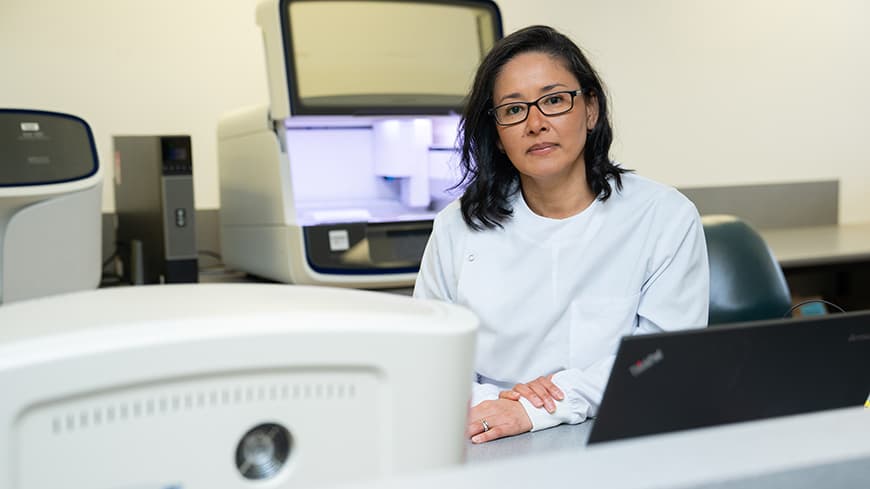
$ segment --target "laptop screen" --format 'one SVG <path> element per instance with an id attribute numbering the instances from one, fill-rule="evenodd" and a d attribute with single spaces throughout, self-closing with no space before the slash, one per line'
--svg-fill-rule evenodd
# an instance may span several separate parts
<path id="1" fill-rule="evenodd" d="M 761 321 L 687 331 L 623 337 L 588 443 L 593 443 L 702 427 L 838 408 L 864 405 L 870 392 L 870 311 L 817 317 Z"/>

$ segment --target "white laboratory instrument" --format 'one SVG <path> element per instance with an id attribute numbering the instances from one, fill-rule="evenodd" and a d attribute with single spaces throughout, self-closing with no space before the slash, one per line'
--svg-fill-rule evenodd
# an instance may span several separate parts
<path id="1" fill-rule="evenodd" d="M 264 38 L 270 102 L 264 106 L 239 110 L 221 117 L 218 128 L 222 259 L 232 268 L 284 282 L 373 288 L 411 285 L 415 277 L 436 213 L 459 195 L 458 154 L 455 147 L 460 113 L 478 64 L 502 33 L 498 7 L 488 0 L 384 1 L 349 0 L 260 0 L 256 17 Z"/>
<path id="2" fill-rule="evenodd" d="M 14 109 L 0 109 L 0 304 L 42 296 L 98 287 L 101 276 L 101 201 L 102 175 L 91 129 L 85 121 L 72 115 L 45 111 Z"/>
<path id="3" fill-rule="evenodd" d="M 274 284 L 171 284 L 86 291 L 11 304 L 0 309 L 0 487 L 7 489 L 55 489 L 60 487 L 99 489 L 223 489 L 308 487 L 343 481 L 358 481 L 459 463 L 464 458 L 464 435 L 477 317 L 459 306 L 376 292 Z"/>

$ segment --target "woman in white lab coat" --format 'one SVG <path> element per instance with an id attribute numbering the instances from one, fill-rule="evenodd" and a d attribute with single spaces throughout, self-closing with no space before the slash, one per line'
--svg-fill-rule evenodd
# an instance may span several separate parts
<path id="1" fill-rule="evenodd" d="M 513 33 L 497 43 L 479 66 L 463 117 L 461 133 L 465 194 L 437 215 L 413 293 L 417 297 L 438 299 L 467 306 L 481 318 L 476 354 L 476 372 L 466 433 L 476 443 L 566 423 L 578 423 L 596 415 L 621 336 L 705 326 L 707 318 L 709 276 L 705 243 L 698 214 L 693 204 L 673 188 L 642 178 L 614 163 L 609 156 L 612 135 L 605 92 L 598 76 L 578 47 L 568 38 L 548 27 L 534 26 Z"/>

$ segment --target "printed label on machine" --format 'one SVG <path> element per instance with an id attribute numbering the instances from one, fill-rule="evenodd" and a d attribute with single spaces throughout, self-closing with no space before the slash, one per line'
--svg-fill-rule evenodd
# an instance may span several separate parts
<path id="1" fill-rule="evenodd" d="M 330 230 L 328 233 L 330 251 L 345 251 L 349 249 L 349 235 L 348 230 Z"/>

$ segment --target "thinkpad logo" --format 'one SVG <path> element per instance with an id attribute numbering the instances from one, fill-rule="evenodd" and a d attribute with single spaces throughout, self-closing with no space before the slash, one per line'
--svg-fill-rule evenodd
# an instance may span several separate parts
<path id="1" fill-rule="evenodd" d="M 664 356 L 662 350 L 658 348 L 655 352 L 651 353 L 641 360 L 639 360 L 629 367 L 629 370 L 632 376 L 636 377 L 643 373 L 663 360 Z"/>

